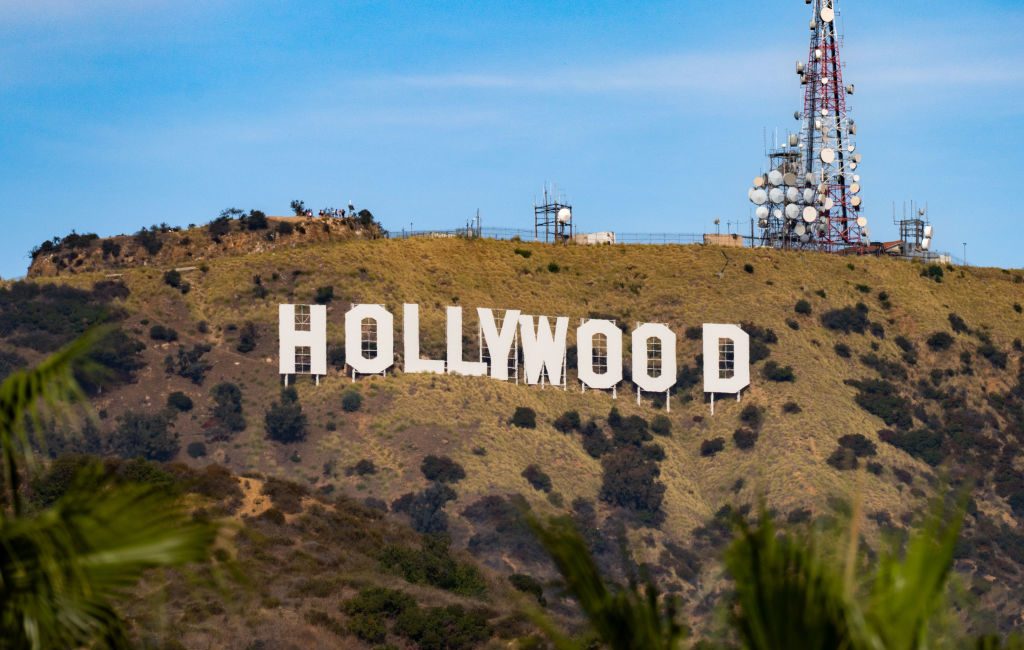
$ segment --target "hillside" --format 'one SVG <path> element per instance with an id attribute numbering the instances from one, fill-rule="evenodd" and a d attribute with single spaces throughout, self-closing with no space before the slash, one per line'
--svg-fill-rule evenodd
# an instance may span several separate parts
<path id="1" fill-rule="evenodd" d="M 858 503 L 868 518 L 864 543 L 875 548 L 904 533 L 940 485 L 971 487 L 970 515 L 957 565 L 976 627 L 1004 631 L 1024 623 L 1024 367 L 1022 363 L 1024 272 L 976 268 L 929 267 L 893 260 L 695 246 L 555 246 L 493 241 L 337 238 L 232 255 L 209 255 L 195 269 L 165 276 L 174 264 L 122 265 L 114 281 L 83 263 L 76 272 L 9 285 L 0 294 L 0 372 L 38 358 L 94 321 L 113 320 L 125 334 L 101 355 L 119 371 L 94 391 L 100 422 L 64 450 L 175 460 L 199 469 L 214 461 L 248 476 L 287 478 L 322 496 L 355 498 L 422 532 L 450 532 L 454 548 L 471 554 L 494 575 L 527 574 L 548 582 L 554 574 L 521 521 L 520 497 L 536 512 L 572 514 L 609 571 L 620 576 L 645 565 L 664 587 L 683 596 L 693 625 L 706 632 L 715 626 L 712 612 L 727 585 L 715 559 L 729 534 L 729 512 L 765 500 L 781 520 L 797 527 L 841 519 Z M 640 406 L 627 382 L 616 399 L 598 390 L 581 393 L 571 376 L 568 391 L 473 378 L 392 373 L 350 381 L 333 351 L 331 374 L 318 385 L 300 379 L 295 398 L 282 394 L 276 363 L 277 304 L 318 299 L 328 305 L 328 341 L 341 343 L 344 313 L 352 303 L 382 303 L 398 316 L 402 302 L 419 303 L 424 355 L 444 356 L 444 306 L 510 308 L 552 316 L 611 316 L 621 323 L 666 322 L 678 333 L 680 378 L 668 414 L 647 395 Z M 712 418 L 694 372 L 701 344 L 683 333 L 704 322 L 741 322 L 756 341 L 752 385 L 741 401 L 719 400 Z M 267 439 L 265 414 L 275 403 L 282 417 L 306 416 L 305 439 L 286 444 Z M 536 412 L 535 429 L 509 422 L 519 406 Z M 472 358 L 477 338 L 467 337 Z"/>

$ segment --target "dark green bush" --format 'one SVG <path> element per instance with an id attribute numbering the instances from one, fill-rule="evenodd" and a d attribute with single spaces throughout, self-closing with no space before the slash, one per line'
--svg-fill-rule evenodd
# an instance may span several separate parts
<path id="1" fill-rule="evenodd" d="M 799 299 L 796 303 L 794 307 L 794 311 L 799 314 L 804 315 L 809 315 L 812 313 L 812 309 L 811 305 L 808 301 L 804 299 Z"/>
<path id="2" fill-rule="evenodd" d="M 724 438 L 716 437 L 716 438 L 703 440 L 700 447 L 700 454 L 705 457 L 710 457 L 724 450 L 725 441 Z"/>
<path id="3" fill-rule="evenodd" d="M 603 455 L 601 459 L 603 474 L 599 496 L 601 500 L 613 505 L 629 509 L 639 516 L 645 523 L 658 525 L 664 516 L 661 510 L 665 490 L 665 486 L 657 480 L 661 473 L 657 463 L 652 460 L 638 446 L 627 445 L 615 449 Z"/>
<path id="4" fill-rule="evenodd" d="M 517 590 L 533 596 L 541 606 L 546 606 L 546 600 L 544 596 L 542 584 L 536 579 L 526 574 L 516 573 L 508 576 L 509 583 Z"/>
<path id="5" fill-rule="evenodd" d="M 956 333 L 970 333 L 970 329 L 964 320 L 957 313 L 949 313 L 948 318 L 952 330 Z"/>
<path id="6" fill-rule="evenodd" d="M 520 475 L 527 480 L 534 489 L 547 493 L 551 491 L 552 487 L 552 482 L 549 476 L 536 464 L 529 464 Z"/>
<path id="7" fill-rule="evenodd" d="M 841 342 L 834 345 L 834 350 L 839 357 L 844 358 L 851 358 L 851 348 L 846 344 Z"/>
<path id="8" fill-rule="evenodd" d="M 764 419 L 764 410 L 754 404 L 748 404 L 741 410 L 740 419 L 742 422 L 755 429 L 759 429 L 763 423 Z"/>
<path id="9" fill-rule="evenodd" d="M 945 332 L 940 331 L 932 334 L 926 339 L 926 343 L 931 350 L 936 351 L 941 351 L 949 349 L 952 345 L 954 341 L 953 337 L 949 334 Z"/>
<path id="10" fill-rule="evenodd" d="M 149 335 L 152 340 L 159 341 L 172 342 L 178 340 L 178 333 L 172 328 L 166 327 L 162 325 L 153 325 L 150 329 Z"/>
<path id="11" fill-rule="evenodd" d="M 468 610 L 460 605 L 449 605 L 444 607 L 435 607 L 424 609 L 409 609 L 399 616 L 395 623 L 394 632 L 415 642 L 420 650 L 471 650 L 492 636 L 485 612 L 478 610 Z"/>
<path id="12" fill-rule="evenodd" d="M 554 428 L 559 431 L 564 433 L 568 433 L 574 430 L 579 431 L 582 425 L 580 416 L 578 412 L 574 410 L 563 413 L 553 423 Z"/>
<path id="13" fill-rule="evenodd" d="M 880 418 L 889 426 L 895 426 L 901 429 L 908 429 L 912 423 L 910 403 L 900 395 L 896 386 L 886 380 L 878 379 L 870 379 L 865 381 L 848 380 L 844 382 L 858 389 L 855 400 L 863 409 Z"/>
<path id="14" fill-rule="evenodd" d="M 913 456 L 919 458 L 930 465 L 935 466 L 941 463 L 944 455 L 942 451 L 942 438 L 941 434 L 923 429 L 917 429 L 912 431 L 900 431 L 884 430 L 879 432 L 879 437 L 882 441 L 901 449 Z"/>
<path id="15" fill-rule="evenodd" d="M 552 273 L 558 273 L 561 269 L 560 265 L 556 262 L 552 261 L 547 266 L 547 270 Z"/>
<path id="16" fill-rule="evenodd" d="M 762 375 L 768 380 L 776 382 L 791 382 L 795 381 L 795 376 L 791 366 L 781 366 L 773 360 L 769 360 L 765 364 L 762 370 Z"/>
<path id="17" fill-rule="evenodd" d="M 828 329 L 836 331 L 840 331 L 847 334 L 854 333 L 863 334 L 867 330 L 869 323 L 866 313 L 866 308 L 862 309 L 851 307 L 844 307 L 842 308 L 830 310 L 822 314 L 821 319 L 822 325 Z"/>
<path id="18" fill-rule="evenodd" d="M 486 592 L 486 583 L 481 574 L 474 565 L 460 562 L 453 558 L 450 551 L 451 540 L 446 535 L 428 535 L 422 538 L 421 548 L 409 548 L 392 544 L 384 547 L 378 558 L 383 568 L 395 571 L 407 581 L 416 584 L 425 584 L 466 596 L 480 596 Z"/>
<path id="19" fill-rule="evenodd" d="M 511 424 L 520 428 L 536 429 L 536 413 L 532 408 L 526 407 L 517 407 L 511 419 Z"/>
<path id="20" fill-rule="evenodd" d="M 422 461 L 420 467 L 422 473 L 427 480 L 445 483 L 456 483 L 466 477 L 465 469 L 458 463 L 447 456 L 442 456 L 428 455 Z"/>
<path id="21" fill-rule="evenodd" d="M 798 403 L 790 401 L 783 404 L 782 409 L 783 412 L 789 414 L 793 414 L 802 412 L 802 409 Z"/>
<path id="22" fill-rule="evenodd" d="M 242 325 L 239 331 L 239 339 L 236 348 L 237 351 L 244 354 L 253 351 L 256 347 L 258 335 L 257 328 L 253 322 L 248 321 Z"/>
<path id="23" fill-rule="evenodd" d="M 513 250 L 515 254 L 527 259 L 532 256 L 532 251 L 525 249 L 517 248 Z"/>
<path id="24" fill-rule="evenodd" d="M 186 449 L 187 453 L 190 457 L 195 459 L 207 456 L 206 444 L 197 441 L 189 444 Z"/>
<path id="25" fill-rule="evenodd" d="M 111 450 L 120 457 L 128 459 L 135 458 L 143 458 L 147 460 L 169 461 L 177 454 L 180 447 L 177 434 L 170 431 L 167 419 L 162 413 L 153 415 L 132 411 L 128 411 L 118 418 L 118 425 L 110 439 Z"/>
<path id="26" fill-rule="evenodd" d="M 214 439 L 229 439 L 232 433 L 240 432 L 246 428 L 246 423 L 243 412 L 241 389 L 235 384 L 230 382 L 222 382 L 214 387 L 211 392 L 214 402 L 213 416 L 220 425 L 220 430 L 215 432 L 210 438 Z"/>
<path id="27" fill-rule="evenodd" d="M 931 264 L 922 269 L 920 273 L 921 277 L 925 277 L 941 284 L 944 274 L 942 267 L 936 264 Z"/>
<path id="28" fill-rule="evenodd" d="M 754 268 L 752 264 L 748 263 L 744 264 L 743 269 L 746 273 L 750 274 L 754 273 Z"/>
<path id="29" fill-rule="evenodd" d="M 361 393 L 353 389 L 351 389 L 344 392 L 342 398 L 342 409 L 346 412 L 355 412 L 360 410 L 362 406 L 363 400 Z"/>
<path id="30" fill-rule="evenodd" d="M 407 493 L 392 502 L 391 508 L 394 512 L 407 514 L 410 518 L 413 529 L 422 533 L 440 533 L 446 531 L 448 527 L 448 520 L 444 509 L 447 503 L 457 498 L 455 491 L 447 485 L 439 482 L 434 482 L 426 489 L 416 493 Z"/>
<path id="31" fill-rule="evenodd" d="M 736 447 L 743 450 L 747 450 L 754 447 L 758 439 L 759 435 L 756 431 L 744 427 L 736 430 L 733 435 L 733 439 Z"/>
<path id="32" fill-rule="evenodd" d="M 362 459 L 352 466 L 345 469 L 346 476 L 362 476 L 373 475 L 377 473 L 377 468 L 373 462 L 366 459 Z"/>
<path id="33" fill-rule="evenodd" d="M 331 302 L 334 297 L 334 286 L 323 286 L 317 288 L 314 300 L 318 304 L 326 304 Z"/>
<path id="34" fill-rule="evenodd" d="M 272 404 L 265 414 L 265 426 L 268 438 L 277 442 L 285 444 L 304 441 L 307 435 L 307 419 L 298 400 L 298 395 L 294 388 L 289 388 L 282 391 L 280 400 Z"/>
<path id="35" fill-rule="evenodd" d="M 179 271 L 172 269 L 164 272 L 163 279 L 164 283 L 173 288 L 180 288 L 182 278 Z"/>
<path id="36" fill-rule="evenodd" d="M 650 428 L 653 433 L 662 436 L 671 436 L 672 424 L 670 418 L 663 414 L 658 414 L 651 419 Z"/>
<path id="37" fill-rule="evenodd" d="M 186 412 L 191 411 L 194 405 L 192 400 L 185 393 L 178 391 L 174 391 L 168 395 L 167 402 L 167 406 L 182 412 Z"/>
<path id="38" fill-rule="evenodd" d="M 184 346 L 179 345 L 176 356 L 169 355 L 164 359 L 165 371 L 169 374 L 175 374 L 188 379 L 197 385 L 201 385 L 205 378 L 206 373 L 212 368 L 211 364 L 203 359 L 203 356 L 211 350 L 211 346 L 204 344 L 195 344 L 191 350 L 186 350 Z"/>

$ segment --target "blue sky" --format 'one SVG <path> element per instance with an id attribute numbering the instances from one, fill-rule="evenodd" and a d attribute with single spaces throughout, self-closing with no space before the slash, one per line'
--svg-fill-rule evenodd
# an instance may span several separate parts
<path id="1" fill-rule="evenodd" d="M 0 0 L 0 219 L 7 235 L 0 241 L 0 277 L 23 275 L 31 246 L 72 229 L 110 235 L 154 223 L 204 223 L 228 206 L 285 215 L 290 199 L 301 198 L 312 208 L 353 202 L 372 211 L 390 229 L 458 226 L 479 207 L 486 226 L 531 227 L 533 201 L 545 181 L 555 181 L 573 204 L 579 229 L 636 232 L 698 232 L 712 229 L 712 219 L 750 221 L 746 189 L 763 164 L 763 132 L 793 128 L 802 96 L 792 65 L 807 54 L 809 9 L 799 0 L 717 2 L 381 1 Z M 1002 1 L 848 0 L 841 2 L 846 82 L 857 84 L 850 111 L 857 121 L 865 204 L 874 239 L 894 237 L 890 205 L 910 199 L 929 203 L 938 247 L 961 255 L 964 240 L 971 264 L 1024 266 L 1023 215 L 1012 199 L 1020 190 L 1024 118 L 1024 3 Z"/>

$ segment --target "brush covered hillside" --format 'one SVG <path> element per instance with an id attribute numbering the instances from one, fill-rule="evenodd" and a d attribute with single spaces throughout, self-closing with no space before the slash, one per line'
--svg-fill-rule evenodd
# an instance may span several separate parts
<path id="1" fill-rule="evenodd" d="M 451 539 L 445 550 L 497 585 L 514 585 L 541 598 L 556 616 L 572 616 L 551 565 L 526 526 L 524 512 L 573 517 L 605 571 L 622 580 L 645 572 L 683 600 L 689 623 L 702 634 L 715 634 L 718 607 L 730 587 L 718 559 L 731 534 L 733 517 L 765 502 L 783 527 L 827 526 L 861 512 L 863 544 L 874 550 L 903 540 L 934 494 L 949 488 L 969 491 L 968 514 L 957 556 L 960 609 L 976 630 L 1003 631 L 1024 627 L 1024 371 L 1024 271 L 922 265 L 893 260 L 695 246 L 568 246 L 480 240 L 368 240 L 351 238 L 207 259 L 195 270 L 123 265 L 114 279 L 101 270 L 8 284 L 0 293 L 0 372 L 34 361 L 92 323 L 110 320 L 119 332 L 95 355 L 114 370 L 101 385 L 89 385 L 98 417 L 69 441 L 50 431 L 49 454 L 90 453 L 184 465 L 199 473 L 216 463 L 248 479 L 239 502 L 249 503 L 269 482 L 292 495 L 294 514 L 275 506 L 259 526 L 289 525 L 305 516 L 295 529 L 261 531 L 288 549 L 274 551 L 293 564 L 281 581 L 321 577 L 325 583 L 270 593 L 245 613 L 203 610 L 183 585 L 168 591 L 183 638 L 247 646 L 217 634 L 280 617 L 317 634 L 333 625 L 351 647 L 372 647 L 386 637 L 356 635 L 358 606 L 337 605 L 367 585 L 395 586 L 401 574 L 368 542 L 361 565 L 316 563 L 324 542 L 321 501 L 360 509 L 329 525 L 358 530 L 364 519 Z M 444 358 L 444 306 L 466 307 L 467 357 L 476 357 L 475 307 L 516 308 L 534 315 L 613 318 L 629 332 L 636 322 L 667 322 L 679 335 L 679 380 L 666 413 L 662 398 L 645 394 L 639 406 L 628 379 L 617 392 L 581 391 L 571 369 L 568 391 L 456 376 L 406 375 L 399 368 L 354 382 L 344 373 L 343 316 L 352 303 L 382 303 L 396 315 L 396 354 L 401 357 L 401 303 L 419 303 L 424 357 Z M 285 302 L 327 304 L 330 374 L 316 386 L 306 377 L 284 392 L 277 371 L 277 305 Z M 701 389 L 699 325 L 705 322 L 742 323 L 752 338 L 752 384 L 740 400 L 719 399 L 712 417 Z M 514 600 L 491 596 L 489 613 L 476 621 L 496 635 Z M 390 618 L 381 624 L 394 647 L 433 647 L 406 634 Z M 468 597 L 449 589 L 440 604 Z"/>

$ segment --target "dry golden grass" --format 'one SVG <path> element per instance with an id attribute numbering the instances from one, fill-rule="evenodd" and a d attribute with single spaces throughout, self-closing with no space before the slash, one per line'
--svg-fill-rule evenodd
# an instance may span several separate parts
<path id="1" fill-rule="evenodd" d="M 878 342 L 882 356 L 899 358 L 893 338 L 900 333 L 919 345 L 922 369 L 955 366 L 962 343 L 936 356 L 922 344 L 929 333 L 949 329 L 947 314 L 957 312 L 973 327 L 987 329 L 998 347 L 1009 351 L 1013 339 L 1024 336 L 1024 317 L 1012 310 L 1013 303 L 1024 303 L 1024 273 L 981 268 L 947 270 L 942 284 L 920 277 L 921 265 L 897 260 L 696 246 L 651 246 L 559 247 L 530 243 L 455 240 L 349 241 L 297 247 L 207 261 L 208 270 L 187 273 L 193 291 L 184 296 L 162 283 L 162 269 L 142 268 L 124 270 L 123 279 L 132 290 L 126 309 L 193 333 L 196 320 L 209 321 L 217 366 L 207 383 L 243 378 L 249 427 L 225 454 L 236 468 L 284 474 L 318 485 L 332 483 L 353 494 L 391 499 L 423 484 L 418 462 L 428 453 L 450 455 L 468 470 L 452 513 L 484 494 L 522 492 L 546 512 L 555 509 L 519 475 L 528 463 L 540 464 L 568 505 L 577 496 L 595 497 L 600 484 L 600 464 L 584 452 L 577 437 L 555 432 L 550 423 L 565 410 L 578 410 L 584 418 L 604 418 L 613 405 L 626 414 L 655 415 L 648 399 L 639 407 L 633 394 L 582 393 L 574 380 L 566 391 L 467 378 L 402 374 L 360 379 L 355 386 L 367 400 L 362 413 L 342 413 L 340 395 L 353 386 L 348 378 L 334 373 L 317 386 L 300 382 L 301 401 L 310 418 L 311 438 L 298 448 L 302 462 L 289 461 L 290 451 L 263 439 L 262 412 L 278 392 L 274 365 L 277 304 L 284 302 L 311 302 L 318 286 L 334 286 L 335 298 L 328 311 L 328 340 L 341 343 L 345 311 L 350 303 L 383 303 L 396 315 L 396 351 L 401 354 L 401 303 L 419 303 L 424 353 L 443 351 L 444 306 L 458 304 L 466 308 L 467 332 L 475 325 L 475 307 L 517 308 L 526 313 L 570 317 L 573 325 L 591 314 L 608 314 L 631 326 L 640 321 L 665 322 L 678 332 L 680 363 L 692 363 L 700 344 L 682 337 L 683 329 L 706 322 L 751 322 L 773 329 L 779 337 L 770 358 L 795 370 L 796 382 L 777 384 L 762 379 L 755 365 L 753 384 L 738 402 L 722 398 L 712 418 L 697 388 L 690 403 L 672 399 L 673 437 L 659 440 L 668 455 L 660 467 L 667 488 L 665 533 L 679 536 L 704 521 L 725 503 L 763 495 L 781 512 L 808 505 L 822 511 L 828 495 L 850 495 L 855 473 L 836 471 L 824 463 L 843 433 L 861 433 L 874 440 L 882 423 L 852 402 L 855 391 L 842 380 L 875 375 L 856 359 L 877 339 L 867 335 L 840 336 L 820 326 L 821 312 L 864 302 L 888 334 Z M 917 500 L 891 480 L 864 481 L 864 510 L 906 511 Z M 742 452 L 731 443 L 740 409 L 750 402 L 766 409 L 767 418 L 755 449 Z M 263 338 L 257 351 L 246 356 L 234 352 L 222 327 L 250 320 L 260 324 Z M 380 472 L 369 477 L 322 477 L 322 464 L 332 459 L 341 469 L 363 458 L 373 460 Z M 879 459 L 884 465 L 930 469 L 888 445 L 878 444 Z M 537 430 L 516 429 L 507 423 L 516 406 L 529 406 L 539 414 Z M 1001 391 L 1008 379 L 978 359 L 975 381 Z M 720 436 L 726 439 L 726 450 L 711 458 L 700 456 L 700 441 Z M 161 394 L 169 390 L 159 369 L 151 369 L 145 379 Z M 832 347 L 842 339 L 854 350 L 853 359 L 838 358 Z M 800 298 L 812 303 L 812 316 L 795 315 L 793 305 Z M 269 293 L 263 300 L 253 296 L 253 276 L 259 275 Z M 102 276 L 82 275 L 59 280 L 86 286 Z M 791 400 L 803 407 L 800 414 L 782 414 L 781 406 Z M 887 291 L 893 308 L 881 309 L 878 292 Z M 738 496 L 731 490 L 738 477 L 746 481 Z M 787 318 L 799 322 L 799 332 L 786 326 Z"/>

